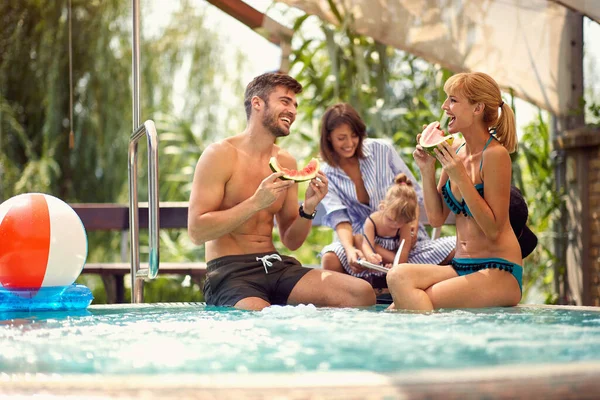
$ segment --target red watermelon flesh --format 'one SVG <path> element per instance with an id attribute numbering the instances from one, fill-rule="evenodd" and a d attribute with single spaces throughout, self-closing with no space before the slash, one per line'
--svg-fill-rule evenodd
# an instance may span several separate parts
<path id="1" fill-rule="evenodd" d="M 309 163 L 301 170 L 297 170 L 281 167 L 276 158 L 277 157 L 271 157 L 269 164 L 270 167 L 273 172 L 283 172 L 284 174 L 280 179 L 287 180 L 292 180 L 298 182 L 308 181 L 316 177 L 317 173 L 319 169 L 319 162 L 316 158 L 311 159 Z"/>
<path id="2" fill-rule="evenodd" d="M 454 139 L 452 135 L 444 135 L 444 132 L 440 128 L 440 123 L 436 121 L 429 124 L 423 131 L 419 140 L 419 143 L 424 150 L 433 155 L 434 154 L 434 150 L 441 142 L 447 141 L 451 145 Z"/>

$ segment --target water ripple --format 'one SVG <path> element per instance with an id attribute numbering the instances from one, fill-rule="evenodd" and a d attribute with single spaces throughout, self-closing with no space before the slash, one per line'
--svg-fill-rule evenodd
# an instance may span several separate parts
<path id="1" fill-rule="evenodd" d="M 11 316 L 0 322 L 0 370 L 8 372 L 136 374 L 189 373 L 316 371 L 353 369 L 383 372 L 414 370 L 429 368 L 454 368 L 518 364 L 585 361 L 600 361 L 600 312 L 537 308 L 486 309 L 482 310 L 443 310 L 431 313 L 387 312 L 381 307 L 358 309 L 320 309 L 311 305 L 270 307 L 258 313 L 197 305 L 93 308 L 81 314 L 51 313 Z"/>

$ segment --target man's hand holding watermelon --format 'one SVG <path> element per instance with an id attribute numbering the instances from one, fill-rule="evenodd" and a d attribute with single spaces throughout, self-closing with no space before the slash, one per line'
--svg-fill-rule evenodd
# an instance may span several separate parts
<path id="1" fill-rule="evenodd" d="M 263 180 L 255 192 L 255 197 L 258 208 L 262 210 L 267 208 L 273 204 L 283 194 L 287 192 L 288 188 L 294 184 L 294 181 L 288 180 L 280 180 L 284 173 L 282 172 L 275 172 Z"/>
<path id="2" fill-rule="evenodd" d="M 282 167 L 275 156 L 270 158 L 269 165 L 270 169 L 276 173 L 278 178 L 285 181 L 300 182 L 310 181 L 309 186 L 305 194 L 305 200 L 303 204 L 303 211 L 309 215 L 313 214 L 317 206 L 327 193 L 328 189 L 328 181 L 325 175 L 319 169 L 319 161 L 315 158 L 311 159 L 304 169 L 296 170 Z"/>

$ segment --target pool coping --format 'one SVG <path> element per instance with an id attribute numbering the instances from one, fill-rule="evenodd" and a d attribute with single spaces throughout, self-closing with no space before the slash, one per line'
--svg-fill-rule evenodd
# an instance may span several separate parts
<path id="1" fill-rule="evenodd" d="M 520 304 L 515 307 L 520 308 L 532 308 L 555 309 L 560 309 L 580 311 L 587 311 L 600 312 L 600 307 L 596 306 L 587 306 L 565 305 L 558 305 L 536 304 Z"/>
<path id="2" fill-rule="evenodd" d="M 433 369 L 401 373 L 380 373 L 350 370 L 331 372 L 229 374 L 204 374 L 126 375 L 99 376 L 80 374 L 65 375 L 53 374 L 10 374 L 0 373 L 0 394 L 15 396 L 47 395 L 104 398 L 140 398 L 157 399 L 216 398 L 255 399 L 271 398 L 286 399 L 338 398 L 351 399 L 357 398 L 414 399 L 445 399 L 482 397 L 488 399 L 525 398 L 564 399 L 579 399 L 596 398 L 600 390 L 600 362 L 579 362 L 566 364 L 520 365 L 461 369 L 452 371 Z"/>
<path id="3" fill-rule="evenodd" d="M 110 304 L 105 304 L 91 305 L 86 309 L 108 309 L 131 308 L 150 308 L 168 306 L 179 306 L 183 307 L 194 306 L 206 306 L 206 304 L 202 302 L 161 302 L 157 303 L 132 303 Z M 530 304 L 520 304 L 514 307 L 517 308 L 529 308 L 556 309 L 560 309 L 578 311 L 585 311 L 600 312 L 600 306 L 587 306 L 565 305 Z M 512 307 L 506 307 L 509 309 Z"/>

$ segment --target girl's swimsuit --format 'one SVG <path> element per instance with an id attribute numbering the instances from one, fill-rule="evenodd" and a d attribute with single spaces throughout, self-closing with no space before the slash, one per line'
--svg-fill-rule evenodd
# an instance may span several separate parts
<path id="1" fill-rule="evenodd" d="M 386 249 L 391 251 L 395 251 L 398 249 L 400 241 L 399 240 L 399 234 L 400 230 L 398 229 L 395 236 L 380 236 L 377 232 L 377 228 L 375 223 L 369 215 L 368 218 L 372 223 L 375 231 L 375 243 Z"/>
<path id="2" fill-rule="evenodd" d="M 480 259 L 458 258 L 454 258 L 451 262 L 451 264 L 459 276 L 467 275 L 488 268 L 494 268 L 506 271 L 512 274 L 518 282 L 520 290 L 522 291 L 522 280 L 523 268 L 519 265 L 500 258 L 484 258 Z M 452 193 L 450 179 L 448 179 L 446 183 L 442 188 L 442 195 L 446 204 L 451 211 L 456 214 L 463 214 L 464 216 L 473 217 L 464 199 L 459 202 Z M 474 185 L 476 189 L 483 198 L 484 195 L 484 182 Z M 481 175 L 483 160 L 483 153 L 494 137 L 490 135 L 490 139 L 486 143 L 483 150 L 479 170 Z M 456 154 L 466 144 L 464 143 L 457 149 Z"/>

